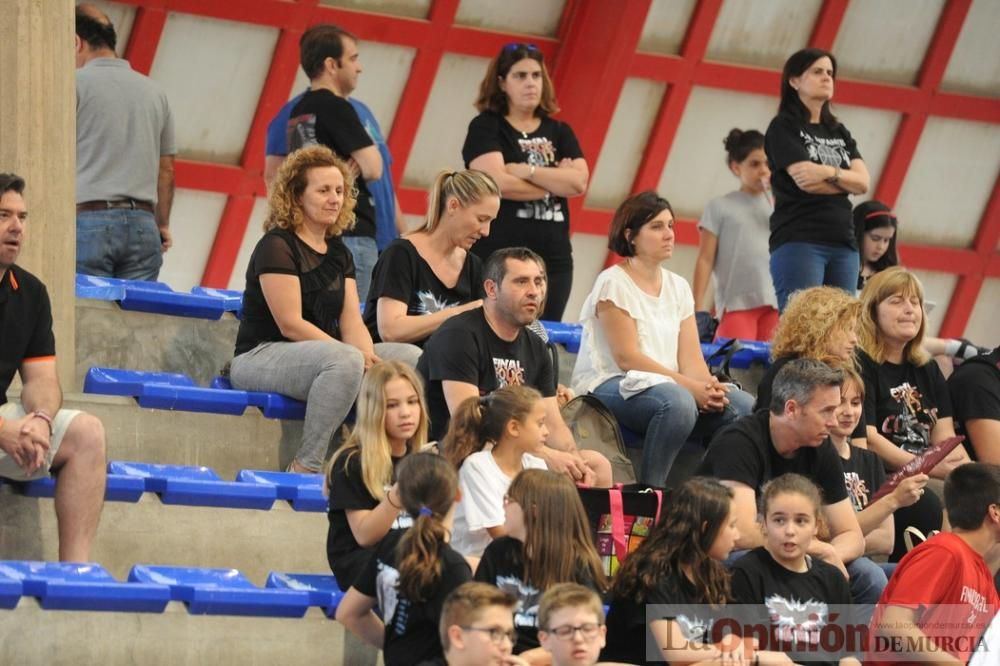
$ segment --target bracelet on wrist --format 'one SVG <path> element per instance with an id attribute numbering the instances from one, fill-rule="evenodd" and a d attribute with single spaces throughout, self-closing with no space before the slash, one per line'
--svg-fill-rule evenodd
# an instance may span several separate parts
<path id="1" fill-rule="evenodd" d="M 33 418 L 38 418 L 46 422 L 48 426 L 50 436 L 52 436 L 54 430 L 52 417 L 45 412 L 41 410 L 35 410 L 29 415 Z"/>
<path id="2" fill-rule="evenodd" d="M 533 180 L 533 178 L 535 174 L 536 169 L 536 165 L 532 164 L 531 164 L 529 168 L 528 180 Z"/>

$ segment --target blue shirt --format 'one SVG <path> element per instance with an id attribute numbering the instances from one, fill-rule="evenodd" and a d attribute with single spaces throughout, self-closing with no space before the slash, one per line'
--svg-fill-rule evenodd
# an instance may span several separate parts
<path id="1" fill-rule="evenodd" d="M 376 236 L 377 248 L 381 251 L 398 236 L 395 221 L 395 196 L 390 167 L 393 161 L 384 137 L 372 111 L 364 104 L 355 98 L 349 98 L 367 132 L 379 150 L 383 161 L 383 175 L 379 180 L 367 181 L 369 192 L 375 200 Z M 266 155 L 284 156 L 288 154 L 287 128 L 290 115 L 292 110 L 302 97 L 302 92 L 284 105 L 268 126 L 266 136 Z"/>

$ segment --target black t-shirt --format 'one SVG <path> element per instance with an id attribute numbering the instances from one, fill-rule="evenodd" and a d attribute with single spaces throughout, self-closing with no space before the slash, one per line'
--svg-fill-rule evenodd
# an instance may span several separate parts
<path id="1" fill-rule="evenodd" d="M 964 434 L 968 435 L 964 428 L 966 420 L 977 419 L 1000 420 L 1000 346 L 991 352 L 965 361 L 957 367 L 947 383 L 953 402 L 956 426 L 960 426 Z"/>
<path id="2" fill-rule="evenodd" d="M 374 144 L 354 108 L 349 101 L 326 89 L 308 90 L 291 111 L 287 135 L 289 152 L 311 145 L 320 144 L 327 146 L 339 157 L 344 160 L 350 159 L 353 152 Z M 354 228 L 344 235 L 375 237 L 375 203 L 364 178 L 359 176 L 355 181 L 357 192 L 357 204 L 354 210 L 357 222 Z"/>
<path id="3" fill-rule="evenodd" d="M 293 275 L 299 278 L 303 318 L 336 339 L 340 338 L 339 320 L 343 309 L 346 278 L 355 278 L 355 268 L 351 254 L 339 237 L 327 238 L 327 253 L 318 253 L 289 230 L 276 229 L 266 233 L 256 245 L 247 268 L 245 289 L 243 299 L 243 314 L 238 331 L 235 350 L 236 355 L 242 354 L 265 342 L 285 341 L 265 299 L 260 282 L 260 276 L 268 273 Z"/>
<path id="4" fill-rule="evenodd" d="M 770 413 L 764 409 L 741 418 L 717 434 L 711 442 L 699 469 L 698 474 L 715 477 L 721 480 L 743 483 L 759 494 L 765 483 L 785 473 L 796 473 L 808 477 L 817 484 L 822 492 L 824 504 L 835 504 L 847 497 L 840 458 L 829 439 L 824 440 L 818 447 L 807 446 L 797 449 L 790 458 L 781 457 L 774 447 L 769 427 Z"/>
<path id="5" fill-rule="evenodd" d="M 517 634 L 517 641 L 513 652 L 517 654 L 539 646 L 537 635 L 537 616 L 539 603 L 544 590 L 540 590 L 524 581 L 523 543 L 511 537 L 502 537 L 492 541 L 485 549 L 475 573 L 475 580 L 491 584 L 516 596 L 518 601 L 514 614 L 514 623 Z M 575 582 L 599 592 L 590 576 L 580 572 L 575 580 L 559 582 Z"/>
<path id="6" fill-rule="evenodd" d="M 901 364 L 886 362 L 878 364 L 860 349 L 857 357 L 866 388 L 865 405 L 865 423 L 875 427 L 878 433 L 909 453 L 920 455 L 931 443 L 931 432 L 938 419 L 952 417 L 953 413 L 948 385 L 936 363 L 931 360 L 922 366 L 917 366 L 907 361 Z"/>
<path id="7" fill-rule="evenodd" d="M 354 582 L 374 551 L 374 547 L 361 548 L 353 534 L 347 516 L 347 510 L 372 510 L 379 504 L 379 500 L 372 496 L 364 484 L 360 452 L 339 454 L 331 469 L 330 492 L 328 514 L 329 525 L 327 539 L 327 551 L 328 561 L 341 589 L 346 591 Z M 412 518 L 402 510 L 391 526 L 392 530 L 404 529 L 412 526 Z M 393 470 L 402 459 L 393 457 Z"/>
<path id="8" fill-rule="evenodd" d="M 25 360 L 55 357 L 55 341 L 52 329 L 53 320 L 50 301 L 44 284 L 32 274 L 15 265 L 7 269 L 6 273 L 0 277 L 0 405 L 7 403 L 6 392 L 15 374 Z"/>
<path id="9" fill-rule="evenodd" d="M 450 415 L 443 393 L 442 380 L 455 381 L 473 384 L 479 388 L 480 395 L 486 395 L 506 385 L 525 385 L 535 388 L 545 397 L 554 396 L 556 387 L 552 358 L 546 345 L 539 337 L 524 329 L 520 330 L 516 339 L 511 343 L 498 337 L 487 322 L 482 307 L 454 316 L 443 324 L 425 343 L 417 368 L 426 381 L 426 392 L 430 424 L 430 439 L 440 439 L 446 431 Z"/>
<path id="10" fill-rule="evenodd" d="M 572 267 L 572 253 L 569 237 L 569 210 L 566 198 L 550 195 L 540 200 L 523 202 L 503 199 L 496 221 L 492 224 L 490 236 L 481 238 L 474 246 L 472 251 L 485 260 L 495 249 L 516 246 L 525 246 L 542 255 L 550 271 L 565 271 Z M 571 128 L 565 123 L 543 116 L 539 127 L 533 133 L 523 133 L 509 124 L 504 117 L 491 111 L 485 111 L 476 116 L 470 123 L 462 152 L 466 167 L 477 157 L 492 152 L 502 153 L 504 163 L 526 163 L 540 167 L 554 167 L 563 159 L 583 158 L 583 153 Z"/>
<path id="11" fill-rule="evenodd" d="M 871 451 L 849 445 L 850 458 L 846 459 L 841 457 L 845 486 L 855 511 L 860 512 L 869 506 L 871 496 L 884 484 L 886 477 L 884 466 L 878 455 Z"/>
<path id="12" fill-rule="evenodd" d="M 789 362 L 799 357 L 785 356 L 774 360 L 761 379 L 757 387 L 757 398 L 753 410 L 770 409 L 770 405 L 774 380 L 780 370 Z M 866 435 L 864 414 L 863 413 L 854 431 L 851 435 L 852 439 L 865 439 Z"/>
<path id="13" fill-rule="evenodd" d="M 444 284 L 410 241 L 405 239 L 396 239 L 381 253 L 373 271 L 371 286 L 367 299 L 364 319 L 374 341 L 381 342 L 377 324 L 377 303 L 379 298 L 387 297 L 407 304 L 407 315 L 416 316 L 434 313 L 444 309 L 464 304 L 483 297 L 482 261 L 475 254 L 468 253 L 454 288 Z M 427 338 L 412 343 L 422 347 Z"/>
<path id="14" fill-rule="evenodd" d="M 732 568 L 731 588 L 735 603 L 759 605 L 759 610 L 753 613 L 756 625 L 770 626 L 771 630 L 767 637 L 761 636 L 760 649 L 785 652 L 797 663 L 837 665 L 839 658 L 822 660 L 820 645 L 827 650 L 840 647 L 844 644 L 843 621 L 839 614 L 835 625 L 831 621 L 831 615 L 838 610 L 830 606 L 849 606 L 852 602 L 848 582 L 837 568 L 818 559 L 810 558 L 809 570 L 802 573 L 790 571 L 777 562 L 764 547 L 758 547 L 737 560 Z M 835 653 L 827 656 L 844 655 L 838 648 Z"/>
<path id="15" fill-rule="evenodd" d="M 681 572 L 673 572 L 657 581 L 657 585 L 640 603 L 632 599 L 612 598 L 606 622 L 607 628 L 607 643 L 600 656 L 600 660 L 633 664 L 663 664 L 662 657 L 647 661 L 647 655 L 659 653 L 659 647 L 648 628 L 648 620 L 655 609 L 657 618 L 674 620 L 678 623 L 687 640 L 711 644 L 711 627 L 723 609 L 712 609 L 697 592 L 693 584 Z M 651 604 L 670 607 L 653 609 Z"/>
<path id="16" fill-rule="evenodd" d="M 416 662 L 444 656 L 438 632 L 438 626 L 444 602 L 449 593 L 462 584 L 472 580 L 472 571 L 463 556 L 446 544 L 440 553 L 441 576 L 430 599 L 417 603 L 402 595 L 398 588 L 399 578 L 397 548 L 405 530 L 392 530 L 380 543 L 353 585 L 361 594 L 378 599 L 385 627 L 384 644 L 384 662 L 386 666 L 408 666 Z"/>
<path id="17" fill-rule="evenodd" d="M 805 161 L 848 169 L 852 160 L 861 158 L 854 140 L 842 123 L 831 129 L 821 124 L 812 124 L 780 112 L 770 123 L 765 136 L 765 149 L 772 174 L 771 183 L 776 205 L 770 221 L 771 234 L 769 243 L 771 252 L 787 242 L 807 242 L 856 248 L 851 205 L 846 192 L 833 195 L 808 193 L 800 189 L 785 169 L 792 164 Z"/>

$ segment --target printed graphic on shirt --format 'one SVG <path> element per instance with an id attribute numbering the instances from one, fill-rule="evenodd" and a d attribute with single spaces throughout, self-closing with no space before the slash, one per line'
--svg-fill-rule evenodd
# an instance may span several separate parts
<path id="1" fill-rule="evenodd" d="M 316 114 L 306 114 L 289 119 L 287 136 L 288 148 L 290 152 L 294 151 L 307 146 L 317 145 L 319 142 L 317 138 L 317 118 Z"/>
<path id="2" fill-rule="evenodd" d="M 989 614 L 991 611 L 989 604 L 985 596 L 978 591 L 968 586 L 963 586 L 960 599 L 970 605 L 970 612 L 968 619 L 968 624 L 974 624 L 979 613 L 985 614 Z"/>
<path id="3" fill-rule="evenodd" d="M 844 167 L 850 165 L 850 156 L 846 148 L 846 141 L 842 138 L 833 138 L 817 137 L 800 130 L 800 137 L 803 141 L 811 161 L 824 165 Z"/>
<path id="4" fill-rule="evenodd" d="M 392 621 L 396 635 L 404 635 L 409 605 L 405 599 L 399 600 L 398 594 L 399 573 L 397 569 L 379 560 L 378 565 L 378 572 L 376 578 L 376 585 L 379 607 L 383 613 L 383 617 L 387 622 Z"/>
<path id="5" fill-rule="evenodd" d="M 900 407 L 899 413 L 888 415 L 881 425 L 881 432 L 898 446 L 910 453 L 920 454 L 929 446 L 931 430 L 937 421 L 937 407 L 925 409 L 920 392 L 907 382 L 890 389 L 890 395 Z"/>
<path id="6" fill-rule="evenodd" d="M 828 619 L 828 605 L 824 602 L 811 599 L 803 602 L 786 599 L 776 593 L 765 598 L 764 602 L 769 614 L 774 630 L 774 638 L 779 641 L 815 645 L 819 644 L 821 630 L 826 626 Z"/>
<path id="7" fill-rule="evenodd" d="M 850 472 L 844 471 L 844 477 L 845 485 L 855 511 L 859 512 L 865 509 L 868 505 L 870 494 L 866 481 L 859 476 L 856 472 Z"/>
<path id="8" fill-rule="evenodd" d="M 515 576 L 496 576 L 496 586 L 501 590 L 514 594 L 519 599 L 514 615 L 514 621 L 515 627 L 525 627 L 532 628 L 537 626 L 537 614 L 541 594 L 536 588 L 523 582 Z"/>
<path id="9" fill-rule="evenodd" d="M 708 643 L 713 622 L 711 619 L 696 617 L 692 617 L 682 614 L 677 614 L 674 618 L 678 625 L 685 639 L 689 641 L 695 641 L 704 643 Z"/>
<path id="10" fill-rule="evenodd" d="M 542 200 L 523 202 L 516 213 L 518 218 L 560 222 L 565 222 L 566 218 L 563 209 L 562 204 L 548 193 Z M 540 166 L 553 166 L 556 162 L 556 155 L 555 148 L 551 140 L 545 137 L 518 138 L 519 147 L 526 156 L 526 161 L 529 165 Z"/>
<path id="11" fill-rule="evenodd" d="M 525 371 L 518 359 L 510 359 L 493 357 L 494 368 L 497 381 L 497 389 L 510 385 L 524 385 Z"/>
<path id="12" fill-rule="evenodd" d="M 435 294 L 428 290 L 417 292 L 419 304 L 416 309 L 417 313 L 421 315 L 428 314 L 432 314 L 442 310 L 460 305 L 458 301 L 449 301 L 443 298 L 440 298 Z"/>

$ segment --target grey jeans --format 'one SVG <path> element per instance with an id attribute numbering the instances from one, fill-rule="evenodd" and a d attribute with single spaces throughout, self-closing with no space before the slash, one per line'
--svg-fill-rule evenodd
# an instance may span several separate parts
<path id="1" fill-rule="evenodd" d="M 335 340 L 326 341 L 276 342 L 265 343 L 232 359 L 230 376 L 233 387 L 244 390 L 276 392 L 307 402 L 302 444 L 294 459 L 301 465 L 313 469 L 321 469 L 334 429 L 342 424 L 358 396 L 364 371 L 364 355 L 355 347 Z M 422 351 L 413 345 L 397 343 L 377 343 L 374 351 L 382 360 L 398 360 L 414 365 Z"/>

